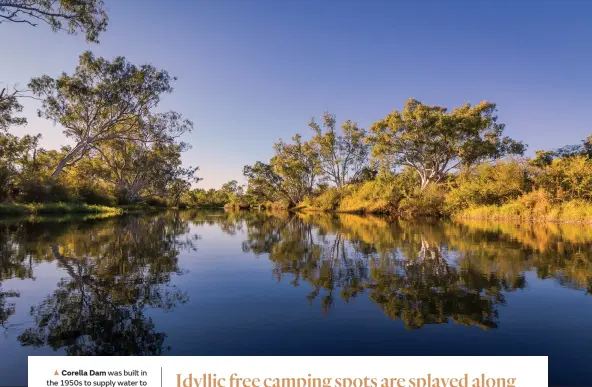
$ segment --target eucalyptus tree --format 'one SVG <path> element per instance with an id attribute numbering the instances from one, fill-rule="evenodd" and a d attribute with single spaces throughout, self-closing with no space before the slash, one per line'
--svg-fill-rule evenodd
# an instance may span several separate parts
<path id="1" fill-rule="evenodd" d="M 323 117 L 323 126 L 325 133 L 313 117 L 309 125 L 315 132 L 312 142 L 318 149 L 320 160 L 320 168 L 322 173 L 340 189 L 351 180 L 357 180 L 367 163 L 370 147 L 365 141 L 366 135 L 366 131 L 350 120 L 345 121 L 341 127 L 341 133 L 338 133 L 336 126 L 336 119 L 334 114 L 325 113 Z"/>
<path id="2" fill-rule="evenodd" d="M 275 172 L 273 167 L 269 164 L 258 161 L 251 165 L 246 165 L 243 169 L 243 174 L 247 179 L 247 194 L 250 195 L 259 201 L 269 201 L 271 202 L 282 199 L 285 195 L 283 191 L 283 178 Z"/>
<path id="3" fill-rule="evenodd" d="M 170 162 L 160 165 L 158 173 L 154 175 L 154 179 L 149 189 L 153 194 L 162 198 L 170 198 L 175 206 L 178 205 L 183 194 L 190 191 L 192 184 L 199 182 L 202 178 L 198 177 L 197 174 L 199 167 L 183 167 L 180 160 L 170 159 Z"/>
<path id="4" fill-rule="evenodd" d="M 54 31 L 65 31 L 70 34 L 84 33 L 87 41 L 98 43 L 99 34 L 107 29 L 108 17 L 104 8 L 104 0 L 0 0 L 0 23 L 14 23 L 27 24 L 31 26 L 36 26 L 40 23 L 48 24 Z"/>
<path id="5" fill-rule="evenodd" d="M 120 203 L 130 203 L 137 197 L 154 194 L 150 189 L 154 184 L 162 179 L 164 174 L 172 169 L 179 168 L 181 164 L 181 152 L 188 150 L 190 145 L 177 141 L 178 136 L 190 129 L 179 122 L 180 116 L 165 114 L 153 119 L 153 125 L 146 125 L 139 130 L 135 139 L 115 139 L 103 141 L 92 146 L 89 157 L 85 163 L 85 169 L 92 174 L 113 185 L 116 196 Z"/>
<path id="6" fill-rule="evenodd" d="M 320 161 L 318 152 L 314 146 L 310 143 L 302 140 L 300 134 L 293 137 L 294 144 L 290 144 L 280 140 L 274 145 L 275 153 L 270 162 L 273 169 L 282 179 L 280 186 L 280 191 L 291 204 L 296 204 L 303 200 L 307 195 L 311 194 L 314 187 L 320 174 Z"/>
<path id="7" fill-rule="evenodd" d="M 372 155 L 391 167 L 407 166 L 413 169 L 419 174 L 422 189 L 431 183 L 441 181 L 449 171 L 462 166 L 469 166 L 483 161 L 500 158 L 508 154 L 523 154 L 526 145 L 503 136 L 504 124 L 499 123 L 495 114 L 496 105 L 485 101 L 473 106 L 466 104 L 449 112 L 445 107 L 426 105 L 415 99 L 410 99 L 406 102 L 404 110 L 400 112 L 396 110 L 372 125 L 369 140 L 373 144 Z"/>
<path id="8" fill-rule="evenodd" d="M 123 57 L 117 57 L 111 61 L 96 57 L 88 51 L 80 56 L 79 64 L 72 75 L 64 73 L 56 79 L 46 75 L 31 80 L 29 87 L 36 96 L 42 99 L 42 107 L 39 111 L 39 116 L 49 119 L 63 127 L 63 133 L 76 143 L 60 161 L 51 175 L 56 176 L 66 167 L 71 166 L 88 155 L 89 151 L 102 142 L 114 140 L 151 142 L 163 133 L 175 131 L 185 132 L 192 129 L 191 121 L 181 119 L 179 114 L 175 112 L 167 113 L 169 117 L 175 117 L 175 120 L 166 119 L 162 122 L 162 116 L 156 116 L 152 110 L 158 106 L 162 95 L 173 90 L 171 84 L 176 78 L 170 76 L 168 72 L 146 64 L 139 66 L 131 64 Z M 144 135 L 146 126 L 151 127 L 152 133 L 147 139 Z"/>

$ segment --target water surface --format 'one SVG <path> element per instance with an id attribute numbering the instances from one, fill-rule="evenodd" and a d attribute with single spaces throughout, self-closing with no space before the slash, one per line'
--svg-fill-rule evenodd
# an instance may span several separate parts
<path id="1" fill-rule="evenodd" d="M 27 355 L 549 355 L 550 383 L 567 386 L 588 385 L 592 375 L 592 228 L 577 226 L 497 224 L 493 223 L 403 222 L 368 216 L 247 212 L 186 211 L 96 219 L 0 219 L 0 385 L 26 385 Z"/>

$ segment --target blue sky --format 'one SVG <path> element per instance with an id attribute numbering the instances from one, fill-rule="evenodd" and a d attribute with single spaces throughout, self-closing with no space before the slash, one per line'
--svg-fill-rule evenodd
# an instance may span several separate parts
<path id="1" fill-rule="evenodd" d="M 529 152 L 578 142 L 591 133 L 592 79 L 592 1 L 492 1 L 248 0 L 177 0 L 165 2 L 154 0 L 104 0 L 111 19 L 108 31 L 101 36 L 101 45 L 86 43 L 82 35 L 74 36 L 50 32 L 49 28 L 0 23 L 0 37 L 10 38 L 0 54 L 0 82 L 26 84 L 32 76 L 74 71 L 80 53 L 88 49 L 108 59 L 121 54 L 135 64 L 150 63 L 178 77 L 173 94 L 166 96 L 160 109 L 178 111 L 195 123 L 194 132 L 183 138 L 194 147 L 183 156 L 185 163 L 200 166 L 201 187 L 216 187 L 233 178 L 242 182 L 242 167 L 258 160 L 266 161 L 273 155 L 272 145 L 278 138 L 289 139 L 297 132 L 309 137 L 308 120 L 327 111 L 335 113 L 339 122 L 352 118 L 365 128 L 395 109 L 401 109 L 409 96 L 427 103 L 450 107 L 487 100 L 497 103 L 500 122 L 506 123 L 506 134 L 529 144 Z M 66 142 L 59 127 L 36 117 L 36 102 L 27 101 L 24 108 L 30 124 L 15 133 L 43 133 L 43 146 L 53 149 Z"/>

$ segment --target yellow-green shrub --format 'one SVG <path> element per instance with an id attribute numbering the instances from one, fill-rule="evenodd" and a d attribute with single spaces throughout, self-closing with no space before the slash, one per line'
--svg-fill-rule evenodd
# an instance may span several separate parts
<path id="1" fill-rule="evenodd" d="M 535 185 L 551 194 L 553 198 L 559 201 L 573 200 L 575 199 L 592 200 L 592 161 L 586 156 L 574 156 L 555 159 L 550 165 L 545 166 L 534 174 L 534 179 Z"/>
<path id="2" fill-rule="evenodd" d="M 326 211 L 336 211 L 340 203 L 342 197 L 342 193 L 338 189 L 334 187 L 330 187 L 323 191 L 320 195 L 307 198 L 303 205 L 307 207 L 311 210 Z"/>
<path id="3" fill-rule="evenodd" d="M 410 195 L 401 200 L 398 206 L 398 211 L 399 215 L 405 218 L 424 217 L 439 217 L 445 214 L 444 206 L 445 190 L 442 185 L 434 184 L 430 184 L 422 190 L 417 189 Z"/>
<path id="4" fill-rule="evenodd" d="M 501 205 L 517 198 L 529 190 L 530 184 L 527 174 L 526 166 L 522 163 L 515 160 L 508 161 L 499 161 L 494 164 L 486 163 L 481 164 L 472 169 L 463 171 L 456 176 L 447 195 L 445 200 L 448 211 L 452 212 L 475 206 L 496 205 Z"/>
<path id="5" fill-rule="evenodd" d="M 373 213 L 388 213 L 393 211 L 401 197 L 400 192 L 396 185 L 395 181 L 382 181 L 374 180 L 355 185 L 349 186 L 347 191 L 345 192 L 342 200 L 338 207 L 338 211 L 342 212 Z"/>
<path id="6" fill-rule="evenodd" d="M 510 220 L 580 222 L 588 223 L 592 221 L 592 203 L 578 199 L 564 202 L 554 202 L 551 195 L 544 190 L 540 189 L 524 195 L 517 199 L 501 206 L 486 206 L 472 207 L 459 212 L 454 216 L 459 218 L 476 219 Z"/>

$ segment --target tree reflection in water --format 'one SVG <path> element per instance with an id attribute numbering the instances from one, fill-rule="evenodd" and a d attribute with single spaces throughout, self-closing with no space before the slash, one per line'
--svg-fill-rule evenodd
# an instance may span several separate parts
<path id="1" fill-rule="evenodd" d="M 11 250 L 5 247 L 2 253 L 2 273 L 8 270 L 27 276 L 34 262 L 57 261 L 68 275 L 57 283 L 56 289 L 39 304 L 31 308 L 34 326 L 25 330 L 17 339 L 25 346 L 48 346 L 56 350 L 61 348 L 69 355 L 159 355 L 166 349 L 163 345 L 166 333 L 157 331 L 151 318 L 145 314 L 148 307 L 168 310 L 188 300 L 187 294 L 170 284 L 172 274 L 183 274 L 178 265 L 178 254 L 183 248 L 195 249 L 195 237 L 180 239 L 180 235 L 188 235 L 188 222 L 181 219 L 177 212 L 157 216 L 129 216 L 97 222 L 68 223 L 51 225 L 24 223 L 14 227 L 6 226 L 1 238 L 18 239 Z"/>
<path id="2" fill-rule="evenodd" d="M 96 220 L 43 223 L 3 221 L 0 225 L 0 284 L 7 279 L 33 279 L 37 265 L 51 261 L 64 270 L 64 276 L 49 295 L 29 311 L 35 323 L 18 336 L 22 345 L 60 349 L 71 355 L 157 355 L 167 351 L 164 332 L 159 332 L 148 310 L 170 310 L 188 301 L 188 295 L 171 283 L 172 276 L 184 274 L 179 262 L 180 251 L 196 248 L 196 239 L 189 226 L 210 225 L 228 234 L 241 236 L 243 252 L 269 258 L 275 279 L 307 288 L 307 301 L 327 313 L 340 304 L 365 296 L 390 318 L 403 321 L 406 327 L 414 329 L 430 324 L 454 322 L 488 329 L 498 327 L 500 307 L 506 303 L 505 294 L 528 286 L 524 273 L 535 270 L 538 277 L 553 279 L 563 286 L 580 291 L 592 292 L 592 230 L 584 227 L 531 224 L 521 225 L 469 222 L 427 222 L 409 223 L 370 216 L 258 212 L 186 211 Z M 9 327 L 19 290 L 0 286 L 0 325 Z"/>
<path id="3" fill-rule="evenodd" d="M 403 320 L 407 328 L 419 328 L 427 324 L 439 324 L 451 321 L 462 324 L 479 326 L 484 329 L 495 328 L 499 325 L 498 308 L 506 303 L 504 294 L 526 286 L 525 272 L 535 268 L 540 278 L 553 278 L 563 285 L 578 289 L 592 290 L 592 231 L 582 238 L 584 228 L 572 229 L 577 226 L 556 227 L 551 230 L 540 225 L 518 226 L 500 229 L 487 224 L 442 222 L 407 223 L 368 216 L 315 214 L 261 213 L 243 213 L 242 219 L 248 239 L 243 243 L 243 251 L 267 255 L 274 265 L 273 271 L 278 281 L 288 276 L 292 285 L 297 286 L 305 280 L 312 289 L 307 297 L 311 302 L 319 296 L 322 309 L 327 312 L 334 306 L 336 296 L 347 302 L 364 293 L 390 318 Z M 231 221 L 236 222 L 238 217 L 235 213 Z M 218 221 L 223 222 L 228 218 L 220 217 Z"/>

